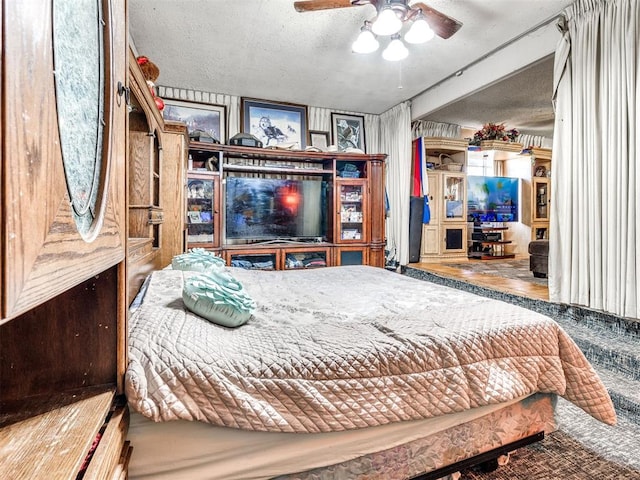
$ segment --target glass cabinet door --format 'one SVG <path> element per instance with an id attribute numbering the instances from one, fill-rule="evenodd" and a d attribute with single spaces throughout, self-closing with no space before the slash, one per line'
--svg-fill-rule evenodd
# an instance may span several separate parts
<path id="1" fill-rule="evenodd" d="M 544 178 L 540 179 L 536 178 L 533 181 L 534 203 L 534 221 L 539 220 L 549 220 L 549 184 L 548 179 Z"/>
<path id="2" fill-rule="evenodd" d="M 215 247 L 214 241 L 216 230 L 216 189 L 216 177 L 211 175 L 195 174 L 189 173 L 187 181 L 187 248 L 200 247 Z"/>
<path id="3" fill-rule="evenodd" d="M 466 221 L 466 205 L 465 207 L 466 189 L 465 187 L 466 179 L 464 175 L 457 175 L 447 174 L 443 176 L 443 187 L 444 199 L 443 203 L 444 207 L 444 218 L 448 221 Z"/>
<path id="4" fill-rule="evenodd" d="M 338 242 L 362 242 L 366 241 L 365 223 L 366 214 L 365 210 L 366 201 L 365 197 L 366 193 L 365 189 L 365 185 L 362 181 L 342 182 L 339 187 L 338 210 L 339 219 L 338 224 Z"/>

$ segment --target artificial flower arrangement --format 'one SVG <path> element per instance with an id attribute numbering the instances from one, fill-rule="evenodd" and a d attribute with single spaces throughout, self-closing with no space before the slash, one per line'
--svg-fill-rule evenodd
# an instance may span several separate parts
<path id="1" fill-rule="evenodd" d="M 515 128 L 507 130 L 504 124 L 487 123 L 483 125 L 482 129 L 475 132 L 474 136 L 470 143 L 472 145 L 479 145 L 481 141 L 490 140 L 497 140 L 510 142 L 514 142 L 519 135 L 519 131 Z"/>

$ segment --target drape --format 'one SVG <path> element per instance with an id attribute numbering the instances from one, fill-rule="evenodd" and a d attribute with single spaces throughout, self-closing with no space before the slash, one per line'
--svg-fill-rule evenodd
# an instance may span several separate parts
<path id="1" fill-rule="evenodd" d="M 519 134 L 515 141 L 521 144 L 526 148 L 531 146 L 538 147 L 542 147 L 546 146 L 547 140 L 546 136 L 539 136 L 524 134 Z"/>
<path id="2" fill-rule="evenodd" d="M 412 136 L 413 139 L 420 137 L 436 137 L 457 138 L 461 138 L 462 127 L 460 125 L 447 123 L 421 120 L 416 120 L 411 124 Z"/>
<path id="3" fill-rule="evenodd" d="M 640 200 L 636 165 L 640 142 L 638 138 L 640 120 L 638 95 L 640 56 L 640 5 L 636 0 L 579 0 L 563 12 L 563 36 L 556 49 L 554 72 L 554 99 L 556 111 L 553 149 L 549 265 L 549 298 L 555 302 L 581 305 L 622 316 L 638 318 L 638 301 L 640 286 L 638 282 L 640 242 L 637 232 L 637 213 Z"/>
<path id="4" fill-rule="evenodd" d="M 394 259 L 402 265 L 407 265 L 409 261 L 409 215 L 410 197 L 412 148 L 410 102 L 403 102 L 380 115 L 380 150 L 387 153 L 386 170 L 386 184 L 388 196 L 390 200 L 390 212 L 386 221 L 387 249 L 394 254 Z"/>

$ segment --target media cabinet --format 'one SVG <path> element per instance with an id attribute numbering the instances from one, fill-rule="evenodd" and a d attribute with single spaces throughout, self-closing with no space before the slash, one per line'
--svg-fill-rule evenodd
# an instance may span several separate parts
<path id="1" fill-rule="evenodd" d="M 386 154 L 373 155 L 335 152 L 313 152 L 272 148 L 258 148 L 191 142 L 189 146 L 189 169 L 187 173 L 187 237 L 186 242 L 187 248 L 198 247 L 217 252 L 231 265 L 265 269 L 287 269 L 360 264 L 383 267 L 385 263 L 385 206 L 384 195 Z M 300 190 L 304 183 L 322 182 L 322 201 L 318 203 L 317 212 L 305 212 L 306 217 L 315 214 L 322 222 L 317 235 L 298 235 L 290 229 L 280 236 L 274 226 L 285 210 L 293 219 L 297 214 L 298 201 L 303 197 Z M 238 179 L 268 179 L 279 188 L 293 190 L 291 199 L 280 193 L 269 200 L 269 206 L 261 208 L 272 213 L 257 212 L 256 200 L 248 200 L 246 206 L 228 205 L 227 188 L 230 183 L 236 184 Z M 244 231 L 250 232 L 252 228 L 258 233 L 239 234 L 231 229 L 231 222 L 243 222 Z M 291 211 L 283 205 L 292 202 Z"/>

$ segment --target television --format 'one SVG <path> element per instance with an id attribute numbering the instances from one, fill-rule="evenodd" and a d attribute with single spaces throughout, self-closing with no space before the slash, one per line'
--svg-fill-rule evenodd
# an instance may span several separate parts
<path id="1" fill-rule="evenodd" d="M 325 215 L 327 211 L 328 183 L 319 178 L 309 180 L 269 178 L 235 177 L 227 177 L 225 193 L 225 232 L 227 240 L 265 241 L 282 240 L 304 241 L 315 240 L 326 240 L 327 224 Z"/>
<path id="2" fill-rule="evenodd" d="M 517 222 L 519 218 L 518 214 L 519 204 L 519 179 L 509 177 L 467 176 L 467 204 L 468 220 L 475 223 L 494 222 Z"/>

